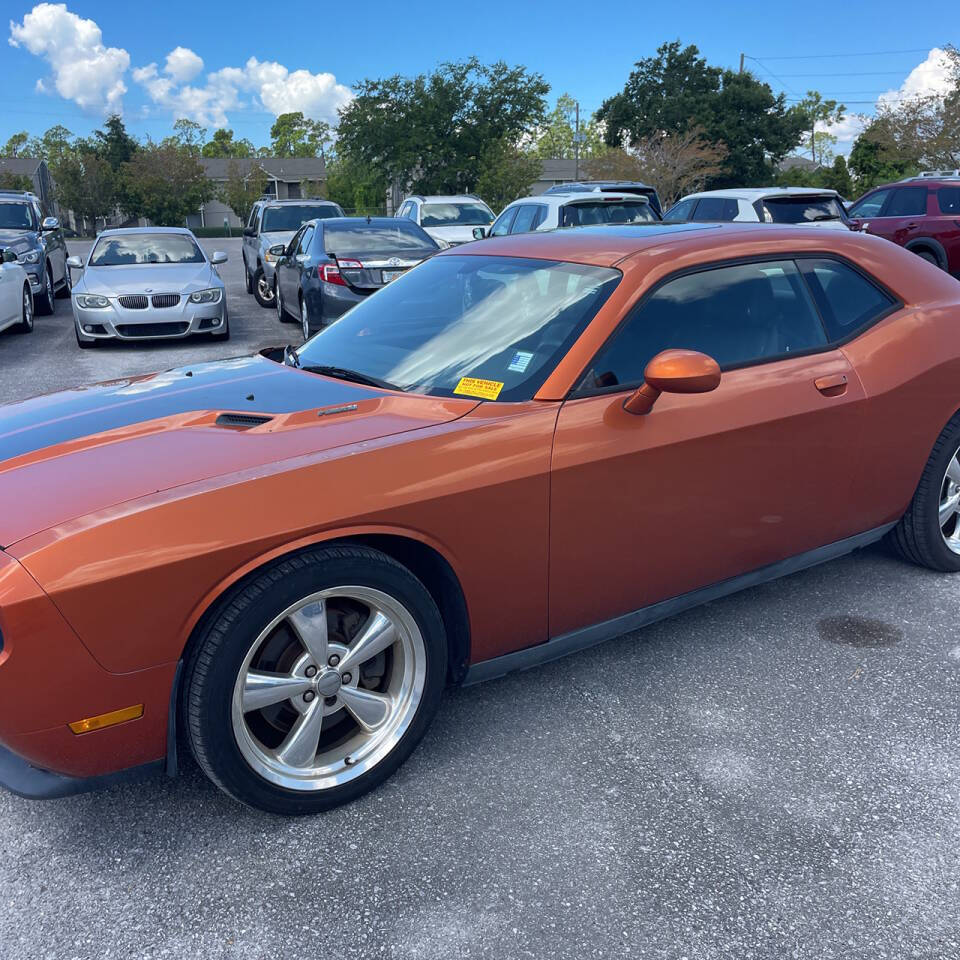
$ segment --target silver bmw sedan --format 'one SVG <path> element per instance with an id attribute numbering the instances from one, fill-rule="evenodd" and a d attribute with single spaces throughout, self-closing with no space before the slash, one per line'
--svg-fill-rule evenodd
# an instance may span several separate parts
<path id="1" fill-rule="evenodd" d="M 89 348 L 106 339 L 135 340 L 184 337 L 205 332 L 218 341 L 229 339 L 229 326 L 224 285 L 215 266 L 228 260 L 225 252 L 214 252 L 209 260 L 189 229 L 150 227 L 106 230 L 98 236 L 85 263 L 78 257 L 69 258 L 67 263 L 74 273 L 81 269 L 82 275 L 72 283 L 72 304 L 77 342 L 81 348 Z"/>

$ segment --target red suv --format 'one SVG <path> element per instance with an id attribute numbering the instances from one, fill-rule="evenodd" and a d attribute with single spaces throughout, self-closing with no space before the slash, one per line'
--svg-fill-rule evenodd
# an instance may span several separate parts
<path id="1" fill-rule="evenodd" d="M 921 257 L 960 278 L 960 170 L 948 174 L 926 174 L 877 188 L 862 197 L 848 209 L 853 228 L 883 237 L 912 251 Z"/>

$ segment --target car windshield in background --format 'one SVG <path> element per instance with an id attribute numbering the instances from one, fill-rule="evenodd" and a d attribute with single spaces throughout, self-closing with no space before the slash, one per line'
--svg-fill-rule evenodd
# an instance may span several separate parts
<path id="1" fill-rule="evenodd" d="M 31 230 L 35 228 L 32 210 L 29 204 L 20 202 L 0 202 L 0 229 L 16 229 Z"/>
<path id="2" fill-rule="evenodd" d="M 530 400 L 558 362 L 596 314 L 622 277 L 616 269 L 561 262 L 504 257 L 443 255 L 427 261 L 362 302 L 307 342 L 297 353 L 301 366 L 333 366 L 352 370 L 407 391 L 442 396 L 462 396 L 510 401 Z"/>
<path id="3" fill-rule="evenodd" d="M 421 225 L 425 227 L 464 226 L 487 226 L 494 220 L 492 213 L 485 205 L 478 203 L 429 203 L 423 205 L 421 217 Z"/>
<path id="4" fill-rule="evenodd" d="M 338 256 L 355 256 L 385 254 L 396 255 L 426 256 L 436 252 L 440 247 L 416 225 L 399 219 L 388 223 L 346 223 L 325 225 L 323 236 L 326 253 Z"/>
<path id="5" fill-rule="evenodd" d="M 262 232 L 286 232 L 298 230 L 304 222 L 314 219 L 326 219 L 340 216 L 339 212 L 336 207 L 330 205 L 306 204 L 289 204 L 280 206 L 266 208 L 263 213 Z"/>
<path id="6" fill-rule="evenodd" d="M 127 235 L 104 236 L 99 239 L 90 258 L 90 266 L 99 267 L 126 265 L 204 263 L 205 259 L 200 249 L 191 237 L 184 234 L 137 234 Z"/>
<path id="7" fill-rule="evenodd" d="M 580 202 L 566 205 L 561 210 L 561 227 L 612 224 L 624 224 L 644 222 L 657 222 L 648 202 L 642 200 L 626 201 L 597 200 L 590 202 Z"/>
<path id="8" fill-rule="evenodd" d="M 842 219 L 842 212 L 838 201 L 832 197 L 786 197 L 763 200 L 764 222 L 792 224 Z"/>

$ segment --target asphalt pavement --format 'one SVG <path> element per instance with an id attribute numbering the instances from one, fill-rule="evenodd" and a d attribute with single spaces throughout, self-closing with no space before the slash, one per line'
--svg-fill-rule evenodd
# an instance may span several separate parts
<path id="1" fill-rule="evenodd" d="M 662 960 L 904 960 L 956 960 L 960 955 L 960 579 L 912 568 L 876 548 L 739 594 L 539 669 L 447 694 L 435 725 L 411 760 L 383 788 L 349 806 L 313 819 L 285 820 L 247 810 L 217 792 L 191 763 L 176 781 L 160 778 L 85 796 L 38 804 L 0 793 L 0 958 L 193 958 L 237 960 L 284 957 L 539 960 L 638 957 Z M 216 242 L 232 255 L 225 269 L 234 339 L 226 345 L 194 342 L 156 348 L 137 345 L 82 352 L 75 347 L 65 301 L 27 337 L 0 335 L 0 400 L 11 400 L 52 388 L 249 350 L 296 337 L 242 291 L 237 243 Z"/>

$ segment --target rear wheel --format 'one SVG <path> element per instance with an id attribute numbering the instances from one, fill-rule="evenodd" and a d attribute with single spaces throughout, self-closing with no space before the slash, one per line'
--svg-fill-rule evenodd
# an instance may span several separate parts
<path id="1" fill-rule="evenodd" d="M 21 301 L 21 320 L 14 328 L 17 332 L 26 333 L 32 332 L 34 325 L 34 315 L 33 300 L 29 284 L 25 283 L 23 287 Z"/>
<path id="2" fill-rule="evenodd" d="M 270 308 L 274 306 L 275 301 L 273 285 L 265 277 L 262 267 L 258 267 L 254 279 L 254 294 L 257 301 L 263 308 Z"/>
<path id="3" fill-rule="evenodd" d="M 302 293 L 300 294 L 300 308 L 301 330 L 304 341 L 308 340 L 311 335 L 311 322 L 307 303 Z"/>
<path id="4" fill-rule="evenodd" d="M 43 289 L 36 300 L 35 307 L 36 311 L 41 314 L 52 314 L 55 309 L 55 294 L 52 273 L 50 266 L 46 263 L 44 271 L 44 282 Z"/>
<path id="5" fill-rule="evenodd" d="M 940 268 L 939 258 L 932 252 L 923 248 L 922 250 L 914 250 L 913 252 L 922 259 Z"/>
<path id="6" fill-rule="evenodd" d="M 318 813 L 360 796 L 388 778 L 415 748 L 437 710 L 446 674 L 447 646 L 440 614 L 426 589 L 408 570 L 377 550 L 345 546 L 308 550 L 267 567 L 230 597 L 216 614 L 186 664 L 183 703 L 185 725 L 196 759 L 213 782 L 239 801 L 277 814 Z"/>
<path id="7" fill-rule="evenodd" d="M 916 492 L 905 515 L 891 534 L 891 542 L 900 555 L 911 562 L 942 572 L 960 572 L 960 414 L 956 414 L 951 420 L 938 439 L 927 463 Z"/>

